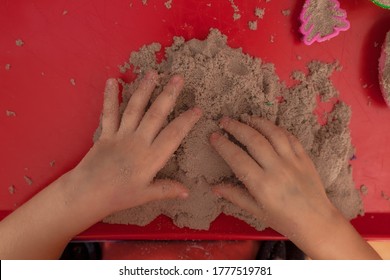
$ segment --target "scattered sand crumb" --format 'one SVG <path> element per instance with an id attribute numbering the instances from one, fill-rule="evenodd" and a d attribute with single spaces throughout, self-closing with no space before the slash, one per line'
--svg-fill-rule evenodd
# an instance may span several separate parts
<path id="1" fill-rule="evenodd" d="M 241 18 L 241 14 L 239 13 L 240 11 L 238 7 L 234 2 L 234 0 L 229 0 L 230 3 L 232 8 L 233 8 L 234 13 L 233 16 L 233 20 L 235 21 Z"/>
<path id="2" fill-rule="evenodd" d="M 274 38 L 275 40 L 274 35 L 271 35 L 270 38 L 270 42 L 273 43 L 274 43 Z"/>
<path id="3" fill-rule="evenodd" d="M 370 107 L 371 107 L 372 103 L 371 97 L 369 95 L 367 98 L 367 106 Z"/>
<path id="4" fill-rule="evenodd" d="M 368 187 L 367 186 L 363 184 L 363 185 L 360 186 L 360 191 L 362 194 L 362 195 L 366 196 L 368 193 Z"/>
<path id="5" fill-rule="evenodd" d="M 127 62 L 126 62 L 122 65 L 118 65 L 118 66 L 120 73 L 124 74 L 125 73 L 126 73 L 129 68 L 130 70 L 130 64 Z"/>
<path id="6" fill-rule="evenodd" d="M 298 81 L 304 80 L 305 78 L 305 73 L 301 71 L 293 71 L 290 77 L 292 79 Z"/>
<path id="7" fill-rule="evenodd" d="M 10 185 L 8 189 L 9 192 L 12 196 L 14 194 L 16 190 L 14 185 Z"/>
<path id="8" fill-rule="evenodd" d="M 361 86 L 365 89 L 368 88 L 368 84 L 367 83 Z"/>
<path id="9" fill-rule="evenodd" d="M 213 5 L 211 3 L 207 3 L 206 6 L 211 7 Z"/>
<path id="10" fill-rule="evenodd" d="M 268 3 L 272 0 L 266 0 L 266 3 Z"/>
<path id="11" fill-rule="evenodd" d="M 164 3 L 164 4 L 167 9 L 171 9 L 172 7 L 172 1 L 174 0 L 169 0 Z"/>
<path id="12" fill-rule="evenodd" d="M 6 116 L 9 117 L 15 117 L 16 115 L 16 113 L 14 111 L 6 110 Z"/>
<path id="13" fill-rule="evenodd" d="M 142 0 L 142 4 L 145 5 L 147 5 L 148 0 Z"/>
<path id="14" fill-rule="evenodd" d="M 5 70 L 9 71 L 11 68 L 11 64 L 5 64 Z"/>
<path id="15" fill-rule="evenodd" d="M 383 191 L 381 191 L 381 197 L 386 200 L 390 201 L 390 196 L 388 195 Z"/>
<path id="16" fill-rule="evenodd" d="M 241 14 L 237 13 L 234 13 L 233 16 L 233 20 L 235 21 L 241 18 Z"/>
<path id="17" fill-rule="evenodd" d="M 24 178 L 27 184 L 30 186 L 33 184 L 33 180 L 29 177 L 25 175 L 24 174 Z"/>
<path id="18" fill-rule="evenodd" d="M 296 56 L 297 60 L 302 60 L 302 57 L 299 55 Z"/>
<path id="19" fill-rule="evenodd" d="M 378 42 L 374 42 L 374 46 L 376 49 L 379 45 L 379 43 Z"/>
<path id="20" fill-rule="evenodd" d="M 65 9 L 62 13 L 62 15 L 67 15 L 68 13 L 67 9 L 66 11 Z"/>
<path id="21" fill-rule="evenodd" d="M 125 88 L 127 84 L 123 79 L 119 78 L 117 80 L 120 85 Z"/>
<path id="22" fill-rule="evenodd" d="M 20 39 L 17 39 L 15 42 L 16 46 L 22 47 L 24 45 L 24 41 Z"/>
<path id="23" fill-rule="evenodd" d="M 238 7 L 234 2 L 234 0 L 229 0 L 230 3 L 232 8 L 233 8 L 234 12 L 239 12 L 239 8 Z"/>
<path id="24" fill-rule="evenodd" d="M 57 161 L 54 160 L 50 161 L 49 165 L 52 167 L 54 167 L 56 163 L 56 162 Z"/>
<path id="25" fill-rule="evenodd" d="M 248 22 L 248 26 L 250 30 L 257 30 L 257 21 L 256 20 L 254 21 L 250 21 Z"/>
<path id="26" fill-rule="evenodd" d="M 74 87 L 76 84 L 75 79 L 73 78 L 72 79 L 71 77 L 70 82 Z"/>
<path id="27" fill-rule="evenodd" d="M 286 10 L 282 10 L 281 13 L 285 16 L 289 16 L 291 14 L 291 10 L 287 9 Z"/>
<path id="28" fill-rule="evenodd" d="M 259 19 L 263 19 L 263 18 L 265 14 L 265 8 L 260 8 L 256 7 L 254 12 L 255 16 L 259 18 Z"/>

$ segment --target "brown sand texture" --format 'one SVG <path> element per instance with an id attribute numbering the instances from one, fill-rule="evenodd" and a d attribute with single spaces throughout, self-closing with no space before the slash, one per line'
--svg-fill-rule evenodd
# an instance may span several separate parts
<path id="1" fill-rule="evenodd" d="M 313 40 L 315 36 L 319 35 L 322 38 L 330 35 L 335 32 L 335 28 L 344 28 L 347 26 L 347 22 L 342 18 L 346 17 L 345 11 L 336 8 L 334 1 L 330 0 L 311 0 L 304 5 L 305 13 L 303 16 L 305 20 L 308 20 L 304 27 L 304 31 L 308 33 L 307 40 L 309 42 Z"/>
<path id="2" fill-rule="evenodd" d="M 389 6 L 390 6 L 390 0 L 376 0 L 374 1 L 382 5 Z"/>
<path id="3" fill-rule="evenodd" d="M 211 133 L 220 130 L 216 122 L 225 115 L 238 119 L 243 114 L 257 115 L 266 118 L 287 129 L 299 139 L 314 162 L 324 183 L 328 197 L 343 214 L 346 218 L 351 219 L 363 211 L 359 193 L 354 187 L 349 160 L 353 153 L 348 125 L 350 120 L 351 110 L 344 102 L 338 101 L 329 115 L 326 125 L 321 126 L 313 112 L 317 105 L 316 98 L 319 94 L 324 101 L 339 95 L 329 79 L 337 64 L 326 64 L 315 61 L 308 64 L 309 73 L 295 72 L 292 76 L 299 81 L 290 89 L 280 82 L 273 65 L 243 53 L 241 49 L 232 49 L 227 44 L 227 37 L 215 29 L 211 29 L 206 40 L 193 39 L 186 42 L 182 37 L 175 37 L 173 45 L 165 49 L 166 58 L 160 63 L 156 62 L 155 53 L 161 50 L 161 46 L 157 43 L 142 47 L 139 51 L 131 54 L 129 62 L 138 77 L 132 84 L 124 84 L 122 112 L 144 73 L 151 68 L 157 70 L 160 75 L 160 83 L 154 91 L 152 101 L 159 94 L 172 75 L 181 74 L 185 79 L 185 86 L 168 120 L 172 120 L 184 111 L 196 105 L 203 109 L 204 115 L 185 139 L 166 165 L 158 174 L 156 178 L 170 178 L 184 183 L 190 189 L 190 196 L 185 200 L 174 200 L 153 202 L 139 207 L 118 212 L 104 219 L 106 223 L 146 225 L 161 214 L 170 217 L 175 225 L 195 229 L 208 229 L 211 223 L 221 212 L 243 220 L 258 230 L 263 230 L 266 226 L 251 215 L 227 201 L 212 194 L 211 185 L 224 181 L 232 182 L 242 186 L 229 167 L 209 145 L 208 138 Z M 100 127 L 95 135 L 95 141 L 100 133 Z"/>
<path id="4" fill-rule="evenodd" d="M 382 94 L 388 106 L 390 106 L 390 30 L 386 35 L 385 40 L 382 46 L 381 56 L 379 60 L 379 83 L 381 88 Z"/>

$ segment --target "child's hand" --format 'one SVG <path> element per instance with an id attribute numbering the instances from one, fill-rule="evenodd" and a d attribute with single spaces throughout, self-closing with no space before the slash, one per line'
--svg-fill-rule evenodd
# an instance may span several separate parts
<path id="1" fill-rule="evenodd" d="M 210 139 L 211 143 L 232 169 L 235 174 L 245 186 L 249 193 L 243 189 L 232 185 L 219 185 L 214 188 L 214 192 L 249 212 L 272 228 L 290 239 L 307 254 L 312 258 L 333 259 L 354 259 L 379 258 L 375 251 L 365 242 L 350 224 L 331 203 L 328 199 L 321 181 L 313 163 L 297 139 L 286 131 L 276 126 L 269 121 L 258 117 L 243 116 L 242 119 L 246 124 L 224 117 L 220 123 L 223 128 L 245 146 L 248 152 L 246 152 L 223 136 L 216 133 L 212 134 Z"/>
<path id="2" fill-rule="evenodd" d="M 155 200 L 173 198 L 184 198 L 188 196 L 188 191 L 182 184 L 169 180 L 157 180 L 152 182 L 157 173 L 166 163 L 178 147 L 184 138 L 201 116 L 201 110 L 197 108 L 186 111 L 162 129 L 168 115 L 174 107 L 176 99 L 182 89 L 184 82 L 182 77 L 178 76 L 173 77 L 146 113 L 145 108 L 156 85 L 157 73 L 149 72 L 141 82 L 139 88 L 132 94 L 121 120 L 119 115 L 118 102 L 118 82 L 113 79 L 108 80 L 106 85 L 102 119 L 102 133 L 99 139 L 85 157 L 75 169 L 84 179 L 80 185 L 89 186 L 85 189 L 94 196 L 101 203 L 100 207 L 107 207 L 107 215 L 115 211 L 133 207 Z"/>
<path id="3" fill-rule="evenodd" d="M 39 259 L 58 258 L 68 242 L 79 233 L 113 212 L 143 204 L 155 200 L 188 196 L 188 190 L 180 183 L 167 180 L 152 181 L 156 174 L 165 164 L 200 117 L 202 112 L 197 108 L 186 111 L 162 129 L 168 115 L 172 109 L 184 83 L 183 78 L 179 76 L 173 77 L 145 114 L 144 112 L 156 83 L 157 73 L 149 72 L 141 82 L 139 87 L 132 95 L 121 119 L 120 117 L 118 99 L 118 83 L 113 78 L 107 81 L 104 99 L 101 136 L 77 167 L 60 177 L 0 222 L 0 259 Z"/>
<path id="4" fill-rule="evenodd" d="M 320 178 L 312 162 L 297 139 L 286 131 L 276 126 L 268 120 L 257 117 L 244 116 L 243 120 L 246 124 L 225 117 L 220 121 L 220 125 L 246 147 L 249 154 L 223 136 L 215 133 L 211 136 L 211 143 L 218 152 L 230 166 L 235 174 L 247 188 L 250 194 L 240 188 L 230 185 L 224 185 L 216 186 L 214 191 L 218 194 L 251 213 L 274 229 L 288 237 L 298 234 L 301 229 L 307 230 L 302 224 L 307 222 L 306 218 L 314 213 L 319 217 L 324 217 L 328 218 L 336 212 L 326 195 Z"/>

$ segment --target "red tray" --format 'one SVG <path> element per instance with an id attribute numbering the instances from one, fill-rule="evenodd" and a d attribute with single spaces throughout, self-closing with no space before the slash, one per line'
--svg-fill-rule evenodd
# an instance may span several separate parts
<path id="1" fill-rule="evenodd" d="M 353 224 L 366 239 L 390 239 L 390 201 L 383 198 L 382 192 L 390 196 L 390 112 L 381 97 L 377 79 L 377 63 L 385 34 L 390 28 L 390 13 L 376 6 L 369 1 L 341 1 L 351 23 L 351 29 L 328 42 L 305 46 L 300 40 L 298 16 L 304 1 L 234 1 L 240 10 L 241 19 L 233 21 L 233 9 L 228 1 L 173 0 L 171 9 L 166 8 L 163 0 L 149 0 L 145 7 L 140 0 L 115 2 L 103 1 L 6 1 L 0 0 L 0 125 L 1 129 L 0 146 L 1 163 L 0 168 L 0 218 L 6 215 L 62 174 L 76 165 L 92 145 L 92 135 L 99 122 L 105 80 L 109 77 L 121 77 L 128 81 L 130 77 L 119 73 L 117 66 L 125 61 L 131 52 L 146 44 L 157 41 L 166 46 L 172 44 L 172 36 L 179 35 L 187 38 L 205 38 L 210 27 L 217 28 L 229 36 L 229 44 L 233 47 L 242 47 L 244 52 L 262 58 L 266 61 L 275 63 L 278 75 L 289 84 L 291 71 L 298 69 L 304 70 L 306 63 L 314 59 L 329 62 L 339 60 L 344 69 L 334 74 L 332 80 L 341 93 L 341 98 L 352 107 L 353 114 L 351 124 L 352 141 L 357 150 L 356 159 L 352 162 L 356 187 L 365 184 L 368 188 L 368 195 L 363 198 L 366 212 L 365 216 L 354 220 Z M 210 231 L 200 231 L 176 228 L 168 218 L 161 216 L 146 227 L 98 224 L 78 236 L 77 239 L 277 239 L 282 237 L 270 230 L 258 232 L 239 220 L 222 215 L 212 225 Z M 255 7 L 265 7 L 264 19 L 258 21 L 258 30 L 252 32 L 248 27 L 248 21 L 256 19 L 253 12 Z M 26 185 L 23 175 L 33 178 L 33 186 Z M 17 113 L 16 117 L 5 116 L 6 109 Z M 8 192 L 9 185 L 15 185 L 16 193 L 12 195 Z M 21 38 L 25 44 L 19 48 L 14 42 Z M 290 16 L 283 15 L 281 10 L 291 10 Z M 9 63 L 12 68 L 7 71 L 4 66 Z M 56 163 L 53 168 L 49 164 L 53 159 Z"/>

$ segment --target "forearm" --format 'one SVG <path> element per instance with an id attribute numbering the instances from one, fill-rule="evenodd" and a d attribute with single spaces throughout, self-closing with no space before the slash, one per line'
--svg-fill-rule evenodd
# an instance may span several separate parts
<path id="1" fill-rule="evenodd" d="M 0 224 L 0 259 L 51 259 L 58 258 L 61 254 L 67 243 L 76 235 L 86 229 L 104 216 L 104 212 L 94 209 L 87 209 L 92 207 L 88 199 L 82 199 L 82 191 L 80 186 L 76 185 L 78 175 L 74 173 L 67 173 L 42 191 L 3 220 Z M 80 197 L 77 195 L 80 191 Z"/>
<path id="2" fill-rule="evenodd" d="M 312 222 L 301 236 L 296 238 L 295 243 L 299 247 L 310 257 L 314 259 L 382 259 L 375 251 L 358 233 L 350 223 L 336 210 L 334 214 L 324 219 L 313 219 Z"/>

